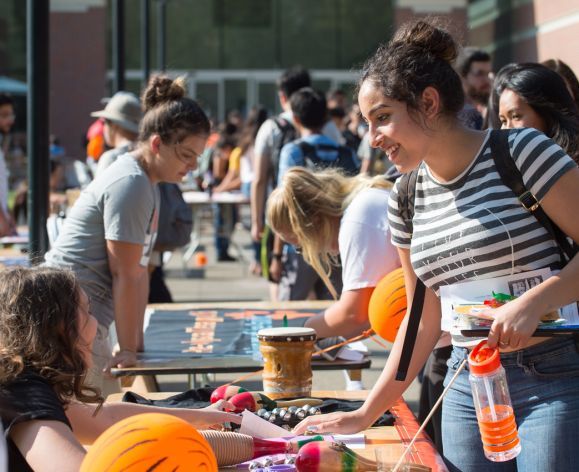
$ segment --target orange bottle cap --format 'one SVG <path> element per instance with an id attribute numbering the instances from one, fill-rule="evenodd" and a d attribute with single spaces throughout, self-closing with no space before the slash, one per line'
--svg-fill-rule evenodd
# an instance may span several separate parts
<path id="1" fill-rule="evenodd" d="M 488 374 L 493 372 L 501 366 L 499 350 L 495 348 L 491 348 L 487 345 L 487 341 L 483 340 L 475 347 L 469 355 L 469 363 L 470 371 L 475 374 Z"/>

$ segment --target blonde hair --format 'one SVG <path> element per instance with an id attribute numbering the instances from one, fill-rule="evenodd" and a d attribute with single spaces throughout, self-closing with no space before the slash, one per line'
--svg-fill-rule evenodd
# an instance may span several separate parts
<path id="1" fill-rule="evenodd" d="M 390 189 L 393 185 L 382 176 L 370 177 L 363 175 L 348 178 L 336 169 L 314 171 L 301 167 L 294 167 L 287 171 L 280 186 L 271 193 L 267 205 L 267 220 L 273 231 L 279 234 L 293 234 L 301 246 L 304 259 L 311 265 L 320 276 L 334 297 L 337 298 L 337 293 L 330 279 L 332 268 L 337 263 L 328 250 L 328 245 L 335 232 L 336 220 L 340 219 L 348 206 L 359 192 L 368 188 Z"/>

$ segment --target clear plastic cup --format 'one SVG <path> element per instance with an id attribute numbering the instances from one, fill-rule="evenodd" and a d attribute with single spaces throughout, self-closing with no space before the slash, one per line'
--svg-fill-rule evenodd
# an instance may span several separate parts
<path id="1" fill-rule="evenodd" d="M 391 472 L 394 468 L 400 457 L 400 452 L 397 448 L 394 452 L 392 448 L 382 447 L 375 447 L 375 452 L 376 468 L 377 472 Z M 403 463 L 398 469 L 398 472 L 411 472 L 411 469 L 409 465 Z"/>

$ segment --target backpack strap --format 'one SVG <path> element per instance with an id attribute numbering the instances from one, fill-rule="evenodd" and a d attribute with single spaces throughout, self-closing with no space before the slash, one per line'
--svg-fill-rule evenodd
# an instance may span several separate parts
<path id="1" fill-rule="evenodd" d="M 345 174 L 349 176 L 353 176 L 359 173 L 359 167 L 354 157 L 354 153 L 352 149 L 346 146 L 342 145 L 338 145 L 338 157 L 337 159 L 339 167 L 344 170 Z"/>
<path id="2" fill-rule="evenodd" d="M 271 166 L 271 182 L 274 189 L 277 185 L 277 181 L 279 169 L 279 165 L 281 150 L 286 143 L 294 140 L 296 132 L 295 128 L 291 122 L 280 116 L 276 116 L 272 118 L 281 134 L 279 140 L 275 145 L 275 149 L 272 149 L 270 162 Z"/>
<path id="3" fill-rule="evenodd" d="M 342 170 L 347 175 L 354 175 L 359 171 L 353 157 L 352 152 L 348 147 L 340 145 L 326 144 L 325 143 L 313 145 L 302 140 L 301 140 L 296 143 L 299 147 L 303 155 L 306 162 L 306 167 L 313 167 L 314 169 L 325 168 L 337 168 Z M 335 161 L 329 161 L 321 159 L 318 155 L 318 151 L 338 152 Z"/>
<path id="4" fill-rule="evenodd" d="M 315 146 L 312 145 L 303 140 L 299 140 L 294 144 L 297 144 L 304 158 L 305 162 L 306 158 L 310 160 L 315 167 L 319 160 L 317 155 Z"/>
<path id="5" fill-rule="evenodd" d="M 279 116 L 274 116 L 273 120 L 282 133 L 283 134 L 284 134 L 289 131 L 295 130 L 295 129 L 292 123 L 287 120 L 286 119 Z"/>
<path id="6" fill-rule="evenodd" d="M 509 130 L 492 130 L 489 140 L 490 146 L 496 169 L 500 176 L 502 181 L 507 187 L 511 189 L 524 208 L 533 215 L 546 230 L 557 244 L 562 257 L 563 265 L 568 261 L 572 259 L 577 252 L 577 248 L 570 244 L 565 234 L 549 217 L 542 208 L 537 198 L 526 188 L 520 171 L 511 155 L 508 140 Z"/>
<path id="7" fill-rule="evenodd" d="M 418 169 L 414 169 L 414 170 L 401 176 L 397 187 L 398 205 L 399 213 L 406 227 L 409 234 L 413 234 L 413 221 L 416 186 L 418 173 Z"/>
<path id="8" fill-rule="evenodd" d="M 417 277 L 416 284 L 401 354 L 396 375 L 396 380 L 403 382 L 406 378 L 417 336 L 423 309 L 426 288 L 421 279 Z M 398 194 L 398 205 L 399 213 L 407 229 L 408 233 L 413 234 L 413 222 L 416 185 L 418 173 L 418 168 L 408 173 L 402 175 L 399 180 L 397 188 Z"/>
<path id="9" fill-rule="evenodd" d="M 423 309 L 425 296 L 425 286 L 421 279 L 417 277 L 415 289 L 403 345 L 396 375 L 396 381 L 404 381 L 406 378 L 417 336 Z"/>

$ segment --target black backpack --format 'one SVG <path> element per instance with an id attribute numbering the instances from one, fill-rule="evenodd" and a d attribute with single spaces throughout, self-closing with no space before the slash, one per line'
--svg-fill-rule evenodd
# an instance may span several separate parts
<path id="1" fill-rule="evenodd" d="M 296 129 L 291 122 L 280 116 L 272 118 L 275 124 L 281 132 L 281 137 L 272 151 L 271 156 L 271 178 L 272 188 L 275 188 L 277 185 L 279 169 L 279 165 L 281 150 L 285 144 L 294 141 L 299 137 Z"/>
<path id="2" fill-rule="evenodd" d="M 193 225 L 193 220 L 191 208 L 184 200 L 180 189 L 178 185 L 173 183 L 159 183 L 160 201 L 158 228 L 157 236 L 154 248 L 157 251 L 173 251 L 184 246 L 190 242 Z"/>
<path id="3" fill-rule="evenodd" d="M 281 150 L 285 144 L 294 141 L 299 137 L 296 129 L 290 121 L 280 116 L 275 116 L 272 120 L 279 130 L 281 134 L 280 138 L 272 150 L 270 161 L 270 180 L 272 188 L 276 188 L 278 179 L 280 158 Z M 274 234 L 266 223 L 262 237 L 260 258 L 262 269 L 262 275 L 268 280 L 273 282 L 269 275 L 269 266 L 271 262 L 271 256 L 273 248 Z"/>
<path id="4" fill-rule="evenodd" d="M 544 211 L 535 196 L 525 187 L 521 173 L 511 156 L 508 140 L 509 130 L 492 130 L 489 138 L 489 142 L 496 169 L 503 183 L 513 191 L 525 209 L 533 214 L 556 242 L 562 257 L 563 264 L 572 259 L 577 252 L 577 246 L 570 243 L 563 231 L 553 223 Z M 413 351 L 421 316 L 425 293 L 425 287 L 423 282 L 417 277 L 415 290 L 402 351 L 396 376 L 396 380 L 403 381 L 406 377 Z M 413 222 L 416 184 L 418 173 L 418 168 L 400 177 L 398 184 L 398 197 L 397 201 L 400 215 L 409 233 L 413 233 Z"/>
<path id="5" fill-rule="evenodd" d="M 303 141 L 297 143 L 304 157 L 306 167 L 313 170 L 327 168 L 335 168 L 343 170 L 346 175 L 355 175 L 359 172 L 359 168 L 354 158 L 352 150 L 346 146 L 326 144 L 319 144 L 313 145 Z M 337 159 L 332 161 L 321 159 L 318 154 L 318 151 L 333 151 L 338 153 Z"/>

